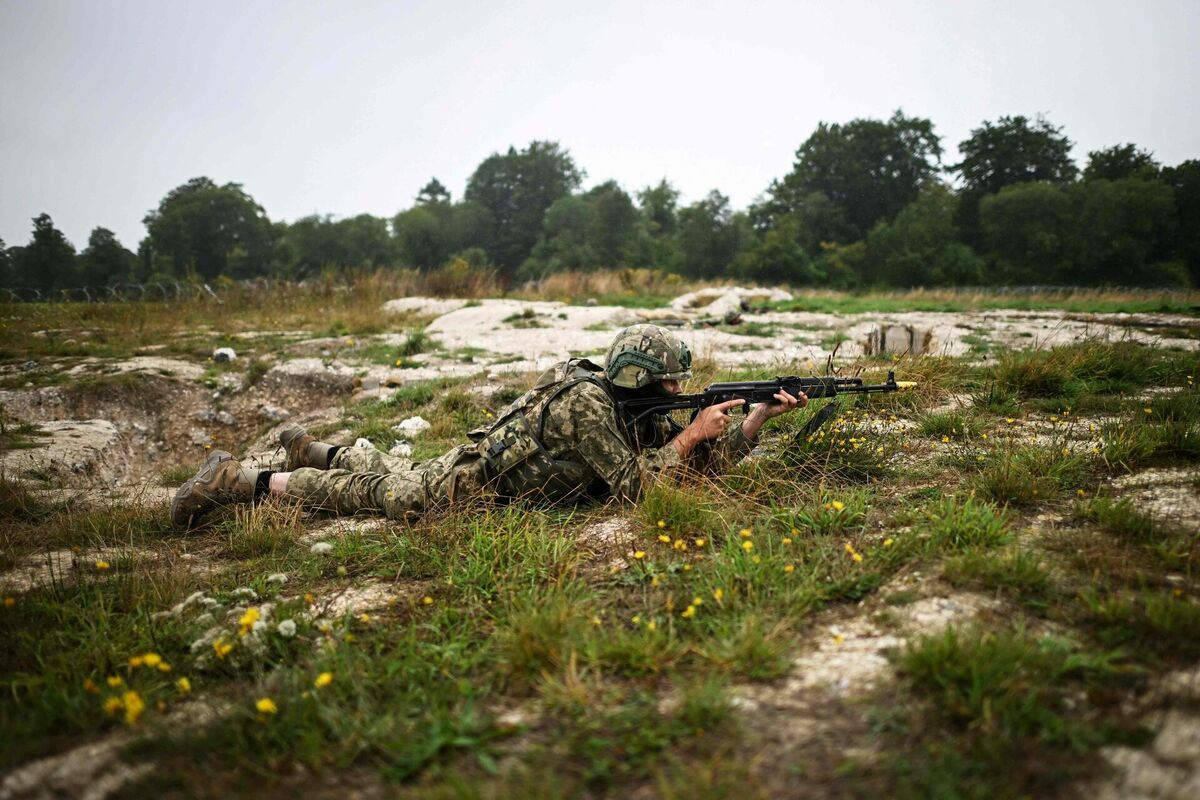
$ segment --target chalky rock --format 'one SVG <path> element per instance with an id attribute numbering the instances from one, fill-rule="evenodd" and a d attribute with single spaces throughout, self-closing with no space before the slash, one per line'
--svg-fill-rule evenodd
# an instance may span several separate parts
<path id="1" fill-rule="evenodd" d="M 393 430 L 410 438 L 419 435 L 432 428 L 430 423 L 419 416 L 414 416 L 401 421 L 398 425 L 393 426 Z"/>
<path id="2" fill-rule="evenodd" d="M 44 421 L 37 425 L 38 433 L 31 439 L 34 446 L 0 451 L 0 472 L 17 480 L 41 482 L 60 487 L 110 487 L 121 483 L 128 477 L 131 455 L 117 428 L 111 421 L 100 419 Z"/>
<path id="3" fill-rule="evenodd" d="M 237 357 L 236 353 L 231 347 L 221 347 L 214 350 L 212 356 L 213 361 L 217 363 L 224 363 L 234 361 Z"/>
<path id="4" fill-rule="evenodd" d="M 356 439 L 353 445 L 354 448 L 363 449 L 370 449 L 374 447 L 373 443 L 368 438 L 360 437 Z"/>
<path id="5" fill-rule="evenodd" d="M 263 419 L 275 423 L 283 421 L 292 416 L 290 411 L 281 407 L 269 404 L 264 404 L 258 408 L 258 416 Z"/>
<path id="6" fill-rule="evenodd" d="M 411 445 L 406 442 L 396 441 L 389 450 L 389 455 L 404 458 L 410 458 L 413 451 Z"/>
<path id="7" fill-rule="evenodd" d="M 919 355 L 931 352 L 935 341 L 931 330 L 908 325 L 891 325 L 877 327 L 871 331 L 865 344 L 865 354 L 870 355 L 891 354 L 902 355 L 906 354 Z"/>

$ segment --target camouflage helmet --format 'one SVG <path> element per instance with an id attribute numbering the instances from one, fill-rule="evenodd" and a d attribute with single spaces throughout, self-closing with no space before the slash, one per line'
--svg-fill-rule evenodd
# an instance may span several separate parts
<path id="1" fill-rule="evenodd" d="M 652 324 L 638 324 L 626 328 L 618 332 L 606 355 L 606 374 L 612 385 L 630 389 L 638 389 L 662 380 L 685 380 L 691 378 L 691 354 L 686 344 L 666 329 Z"/>

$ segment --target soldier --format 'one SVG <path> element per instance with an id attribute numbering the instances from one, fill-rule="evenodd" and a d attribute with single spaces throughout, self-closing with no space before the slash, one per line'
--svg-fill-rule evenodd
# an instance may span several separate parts
<path id="1" fill-rule="evenodd" d="M 542 373 L 533 387 L 499 414 L 494 424 L 468 433 L 470 441 L 436 459 L 419 464 L 372 449 L 339 447 L 318 441 L 299 426 L 287 426 L 279 436 L 287 457 L 286 471 L 274 472 L 243 467 L 226 451 L 213 451 L 195 476 L 181 486 L 171 504 L 172 522 L 186 527 L 217 506 L 279 494 L 338 514 L 379 513 L 394 519 L 413 519 L 426 510 L 477 496 L 557 502 L 611 498 L 635 502 L 647 487 L 684 467 L 711 474 L 726 470 L 752 450 L 760 427 L 769 419 L 807 404 L 807 397 L 779 392 L 774 403 L 755 405 L 739 426 L 729 426 L 731 409 L 742 401 L 733 400 L 702 409 L 686 428 L 664 414 L 649 415 L 635 425 L 621 415 L 617 402 L 631 397 L 667 397 L 682 392 L 681 382 L 691 377 L 691 355 L 687 345 L 659 325 L 640 324 L 619 331 L 608 351 L 604 368 L 586 359 L 570 359 Z"/>

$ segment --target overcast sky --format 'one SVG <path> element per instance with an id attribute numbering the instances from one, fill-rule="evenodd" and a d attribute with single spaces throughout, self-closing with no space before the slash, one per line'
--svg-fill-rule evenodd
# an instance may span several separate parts
<path id="1" fill-rule="evenodd" d="M 538 139 L 558 140 L 587 172 L 587 186 L 613 178 L 631 192 L 666 177 L 689 202 L 718 187 L 741 209 L 790 168 L 795 151 L 819 122 L 888 117 L 897 108 L 932 120 L 952 163 L 956 145 L 986 118 L 1043 113 L 1075 142 L 1074 157 L 1082 165 L 1089 150 L 1134 141 L 1168 165 L 1200 156 L 1200 3 L 1196 0 L 927 2 L 623 2 L 423 0 L 419 2 L 167 2 L 0 0 L 0 237 L 11 246 L 28 242 L 32 217 L 46 211 L 79 249 L 94 226 L 109 227 L 132 250 L 145 233 L 141 220 L 170 189 L 196 176 L 241 183 L 273 219 L 293 220 L 312 213 L 392 215 L 408 206 L 429 177 L 437 176 L 459 200 L 470 172 L 489 154 Z"/>

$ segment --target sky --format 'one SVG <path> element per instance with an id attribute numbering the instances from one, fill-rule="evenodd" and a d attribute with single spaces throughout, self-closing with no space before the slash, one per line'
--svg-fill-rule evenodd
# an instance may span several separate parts
<path id="1" fill-rule="evenodd" d="M 717 188 L 743 209 L 792 166 L 795 151 L 819 123 L 889 117 L 896 109 L 932 120 L 951 164 L 973 128 L 1004 115 L 1044 115 L 1076 143 L 1073 155 L 1082 168 L 1089 151 L 1131 141 L 1169 165 L 1200 156 L 1200 4 L 1197 0 L 964 2 L 957 0 L 706 2 L 540 0 L 387 2 L 47 0 L 0 0 L 0 237 L 10 246 L 28 243 L 34 215 L 47 212 L 80 250 L 94 227 L 109 227 L 130 250 L 146 235 L 142 219 L 173 188 L 198 175 L 241 184 L 273 220 L 293 220 L 311 214 L 391 216 L 410 206 L 421 187 L 435 176 L 460 200 L 469 175 L 485 157 L 537 139 L 558 141 L 587 173 L 585 187 L 614 179 L 630 192 L 667 178 L 689 203 Z"/>

